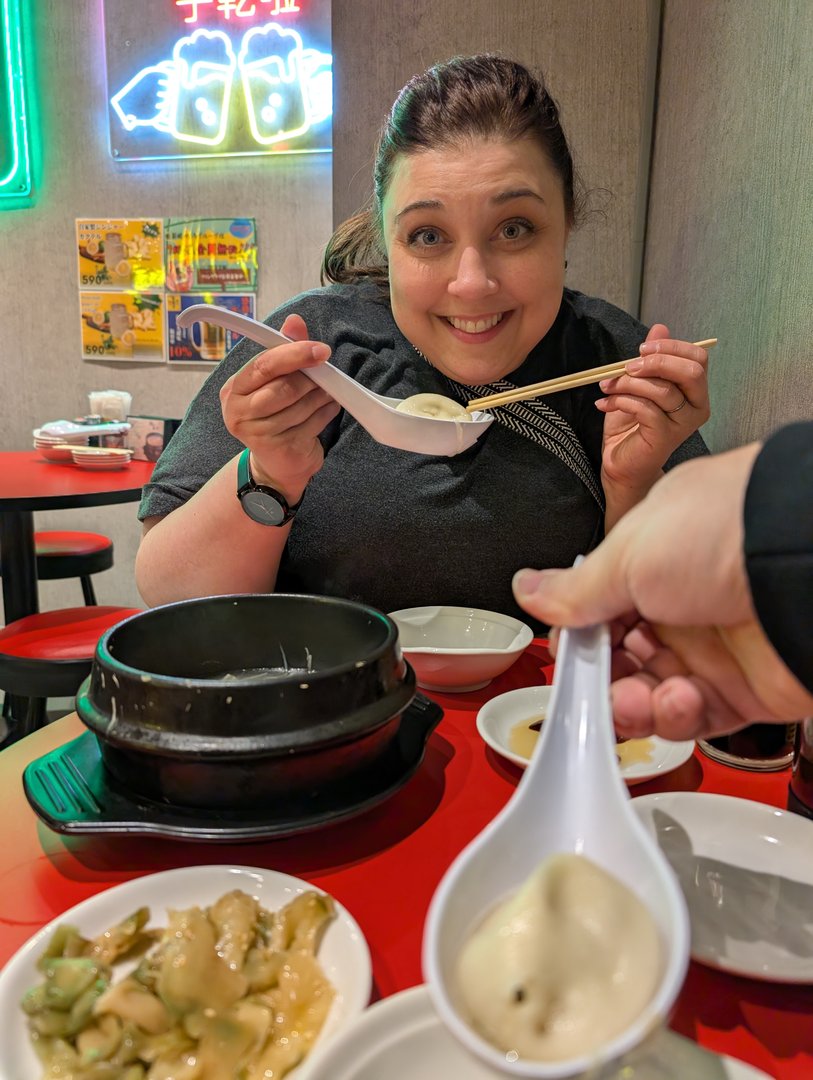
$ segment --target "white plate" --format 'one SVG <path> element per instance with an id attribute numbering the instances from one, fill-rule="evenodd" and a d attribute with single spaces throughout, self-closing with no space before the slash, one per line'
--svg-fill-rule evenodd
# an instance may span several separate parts
<path id="1" fill-rule="evenodd" d="M 689 908 L 692 940 L 691 953 L 696 960 L 724 971 L 770 981 L 805 984 L 813 982 L 813 823 L 798 815 L 756 802 L 727 796 L 694 792 L 674 792 L 642 796 L 633 800 L 633 806 L 652 833 L 678 876 Z"/>
<path id="2" fill-rule="evenodd" d="M 313 1053 L 303 1066 L 300 1080 L 456 1080 L 504 1080 L 505 1074 L 496 1072 L 468 1053 L 442 1024 L 434 1011 L 426 987 L 419 986 L 395 995 L 375 1004 L 339 1036 Z M 713 1076 L 717 1080 L 769 1080 L 766 1074 L 735 1059 L 703 1054 L 698 1061 L 693 1043 L 671 1033 L 665 1033 L 658 1053 L 652 1062 L 661 1061 L 665 1064 L 679 1055 L 681 1059 L 694 1058 L 697 1067 L 680 1073 L 683 1078 Z M 713 1072 L 701 1068 L 707 1062 L 716 1066 Z M 651 1075 L 670 1075 L 665 1072 L 652 1070 Z"/>
<path id="3" fill-rule="evenodd" d="M 70 448 L 71 456 L 82 461 L 129 461 L 133 456 L 127 449 L 126 454 L 111 454 L 109 450 L 101 450 L 99 454 L 91 454 L 85 449 L 78 450 L 75 445 Z"/>
<path id="4" fill-rule="evenodd" d="M 78 468 L 91 471 L 110 471 L 123 469 L 130 465 L 130 460 L 115 460 L 110 462 L 89 460 L 90 461 L 79 460 L 74 457 L 73 462 Z"/>
<path id="5" fill-rule="evenodd" d="M 131 452 L 114 453 L 109 451 L 105 451 L 100 449 L 98 453 L 91 453 L 90 450 L 96 448 L 84 448 L 78 449 L 73 447 L 69 450 L 75 459 L 104 462 L 113 461 L 128 461 L 132 456 Z"/>
<path id="6" fill-rule="evenodd" d="M 0 1042 L 0 1080 L 39 1080 L 42 1070 L 31 1047 L 24 1015 L 19 1004 L 26 991 L 41 980 L 35 964 L 57 925 L 68 922 L 90 937 L 113 925 L 144 904 L 151 908 L 150 925 L 166 926 L 168 907 L 179 909 L 210 904 L 227 892 L 238 888 L 256 897 L 263 906 L 273 911 L 313 886 L 300 879 L 263 868 L 212 865 L 181 868 L 145 876 L 113 887 L 75 906 L 38 931 L 12 958 L 0 973 L 0 1014 L 5 1032 Z M 366 941 L 355 919 L 336 901 L 336 916 L 326 930 L 317 958 L 337 993 L 319 1041 L 340 1030 L 368 1005 L 372 982 L 371 961 Z M 299 1068 L 287 1075 L 299 1078 Z"/>
<path id="7" fill-rule="evenodd" d="M 527 759 L 510 748 L 510 733 L 515 725 L 547 711 L 552 686 L 535 686 L 509 691 L 490 700 L 478 712 L 476 722 L 478 731 L 486 743 L 500 755 L 523 768 L 527 765 Z M 694 741 L 671 742 L 654 736 L 646 740 L 630 740 L 626 745 L 629 751 L 632 743 L 642 743 L 641 752 L 645 760 L 621 764 L 621 775 L 628 784 L 637 784 L 672 771 L 686 762 L 693 755 Z"/>
<path id="8" fill-rule="evenodd" d="M 73 447 L 71 453 L 74 461 L 84 463 L 128 463 L 132 457 L 132 451 L 126 450 L 95 448 L 91 447 L 79 448 Z"/>

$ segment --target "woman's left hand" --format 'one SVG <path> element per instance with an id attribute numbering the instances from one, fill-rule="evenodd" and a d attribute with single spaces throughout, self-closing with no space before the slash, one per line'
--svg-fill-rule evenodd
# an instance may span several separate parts
<path id="1" fill-rule="evenodd" d="M 665 463 L 674 450 L 709 418 L 710 410 L 707 376 L 708 355 L 706 350 L 685 341 L 671 339 L 666 325 L 654 324 L 640 348 L 641 357 L 626 365 L 627 374 L 599 383 L 606 396 L 595 404 L 605 415 L 602 458 L 603 481 L 645 492 L 658 477 Z"/>

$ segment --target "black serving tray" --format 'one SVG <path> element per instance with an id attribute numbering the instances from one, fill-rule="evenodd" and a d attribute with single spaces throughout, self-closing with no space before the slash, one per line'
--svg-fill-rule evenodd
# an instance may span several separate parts
<path id="1" fill-rule="evenodd" d="M 66 835 L 113 834 L 155 835 L 195 842 L 245 842 L 286 837 L 339 822 L 364 812 L 395 793 L 415 773 L 422 760 L 428 738 L 444 714 L 440 706 L 419 694 L 404 712 L 397 735 L 383 756 L 365 773 L 355 774 L 350 782 L 333 784 L 323 789 L 283 799 L 276 805 L 272 798 L 255 811 L 221 811 L 185 808 L 153 801 L 125 792 L 111 784 L 103 764 L 96 736 L 89 731 L 29 764 L 23 772 L 24 791 L 34 811 L 52 830 Z"/>

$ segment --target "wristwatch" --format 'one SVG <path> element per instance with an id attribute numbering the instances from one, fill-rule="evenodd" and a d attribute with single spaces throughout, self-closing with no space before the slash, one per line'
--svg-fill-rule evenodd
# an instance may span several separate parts
<path id="1" fill-rule="evenodd" d="M 294 505 L 290 505 L 281 492 L 269 486 L 256 484 L 251 474 L 250 465 L 250 451 L 247 447 L 239 456 L 237 479 L 237 496 L 245 513 L 253 520 L 263 525 L 279 527 L 283 526 L 292 520 L 302 503 L 302 498 Z"/>

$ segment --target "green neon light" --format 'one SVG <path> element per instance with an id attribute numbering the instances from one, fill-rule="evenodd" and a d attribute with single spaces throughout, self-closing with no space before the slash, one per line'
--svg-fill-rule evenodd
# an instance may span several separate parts
<path id="1" fill-rule="evenodd" d="M 23 205 L 30 200 L 32 192 L 32 178 L 24 70 L 21 0 L 2 0 L 2 64 L 0 68 L 0 200 L 14 200 L 14 205 Z"/>

